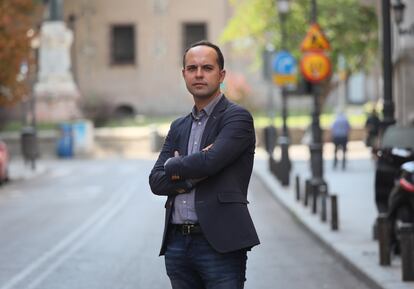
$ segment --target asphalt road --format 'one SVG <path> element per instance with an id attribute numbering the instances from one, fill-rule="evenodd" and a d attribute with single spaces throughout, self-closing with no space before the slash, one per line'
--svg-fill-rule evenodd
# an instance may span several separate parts
<path id="1" fill-rule="evenodd" d="M 114 160 L 91 160 L 49 161 L 47 173 L 35 179 L 12 183 L 0 189 L 0 289 L 128 289 L 169 289 L 169 282 L 165 274 L 163 258 L 158 256 L 163 224 L 165 199 L 151 194 L 148 185 L 148 174 L 154 160 Z M 276 201 L 261 183 L 253 177 L 249 195 L 250 207 L 262 244 L 251 251 L 249 255 L 246 289 L 297 289 L 330 288 L 334 289 L 367 288 L 334 258 L 281 208 Z"/>

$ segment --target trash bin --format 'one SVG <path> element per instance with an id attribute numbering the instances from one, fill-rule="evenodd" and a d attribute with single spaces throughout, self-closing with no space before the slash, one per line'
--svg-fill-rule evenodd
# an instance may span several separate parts
<path id="1" fill-rule="evenodd" d="M 39 154 L 36 130 L 35 128 L 31 126 L 26 126 L 28 127 L 24 127 L 21 131 L 21 151 L 25 162 L 29 162 L 29 160 L 32 164 L 33 169 L 35 165 L 35 161 Z"/>
<path id="2" fill-rule="evenodd" d="M 86 155 L 90 154 L 93 150 L 94 142 L 94 128 L 93 123 L 89 120 L 78 120 L 73 122 L 72 126 L 73 146 L 73 151 L 76 156 Z"/>
<path id="3" fill-rule="evenodd" d="M 61 123 L 59 126 L 59 137 L 57 141 L 57 156 L 63 158 L 69 158 L 73 157 L 73 133 L 72 124 L 68 123 Z"/>

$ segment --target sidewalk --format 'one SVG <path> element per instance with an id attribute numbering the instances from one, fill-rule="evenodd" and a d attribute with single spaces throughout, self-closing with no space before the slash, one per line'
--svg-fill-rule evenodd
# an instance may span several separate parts
<path id="1" fill-rule="evenodd" d="M 10 161 L 9 166 L 9 177 L 12 182 L 17 181 L 35 178 L 36 177 L 41 175 L 47 173 L 48 169 L 48 167 L 44 160 L 37 160 L 36 163 L 35 169 L 32 169 L 30 164 L 25 164 L 23 160 L 20 158 L 14 158 Z"/>
<path id="2" fill-rule="evenodd" d="M 347 168 L 344 172 L 340 169 L 332 170 L 332 145 L 328 144 L 324 146 L 324 178 L 328 185 L 328 192 L 338 194 L 339 231 L 334 232 L 330 230 L 329 215 L 326 223 L 320 222 L 320 214 L 312 214 L 310 206 L 304 207 L 302 202 L 297 202 L 295 198 L 295 188 L 294 179 L 296 175 L 300 175 L 301 185 L 301 195 L 304 191 L 304 183 L 310 176 L 308 147 L 302 146 L 292 146 L 289 150 L 293 166 L 291 177 L 291 186 L 283 188 L 268 168 L 268 157 L 263 150 L 257 149 L 254 172 L 268 187 L 280 202 L 307 228 L 327 247 L 357 274 L 376 287 L 384 289 L 414 289 L 414 282 L 402 282 L 400 258 L 394 257 L 390 267 L 379 266 L 378 243 L 372 239 L 372 226 L 377 215 L 374 199 L 374 179 L 375 167 L 374 163 L 370 158 L 370 153 L 361 142 L 351 142 L 349 146 L 349 154 Z"/>

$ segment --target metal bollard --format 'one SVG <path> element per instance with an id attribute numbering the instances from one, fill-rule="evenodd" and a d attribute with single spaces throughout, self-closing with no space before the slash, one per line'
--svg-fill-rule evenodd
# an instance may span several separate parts
<path id="1" fill-rule="evenodd" d="M 338 200 L 337 195 L 332 195 L 330 196 L 331 202 L 331 230 L 336 231 L 337 231 L 339 227 L 338 210 Z"/>
<path id="2" fill-rule="evenodd" d="M 298 175 L 297 174 L 295 180 L 296 196 L 296 200 L 299 201 L 300 199 L 300 176 Z"/>
<path id="3" fill-rule="evenodd" d="M 312 213 L 315 214 L 317 213 L 317 204 L 319 192 L 319 189 L 317 185 L 313 184 L 311 184 L 312 203 Z"/>
<path id="4" fill-rule="evenodd" d="M 400 239 L 401 252 L 402 270 L 402 281 L 414 281 L 414 228 L 412 224 L 404 223 L 401 227 L 399 231 Z"/>
<path id="5" fill-rule="evenodd" d="M 304 201 L 304 205 L 305 207 L 308 206 L 308 200 L 310 192 L 310 180 L 306 180 L 305 183 L 305 190 Z"/>
<path id="6" fill-rule="evenodd" d="M 327 218 L 327 194 L 322 194 L 321 197 L 321 220 L 322 222 L 326 222 Z"/>
<path id="7" fill-rule="evenodd" d="M 319 184 L 318 190 L 321 197 L 321 220 L 322 222 L 326 222 L 327 218 L 327 202 L 326 200 L 328 196 L 328 189 L 327 184 L 321 184 L 320 186 Z"/>
<path id="8" fill-rule="evenodd" d="M 379 262 L 381 266 L 389 266 L 391 263 L 391 242 L 390 238 L 391 232 L 391 225 L 387 217 L 387 214 L 381 212 L 377 218 L 377 223 L 379 250 Z"/>

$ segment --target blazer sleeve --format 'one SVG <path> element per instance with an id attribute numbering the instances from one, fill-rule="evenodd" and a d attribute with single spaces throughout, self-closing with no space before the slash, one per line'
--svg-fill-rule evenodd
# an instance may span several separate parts
<path id="1" fill-rule="evenodd" d="M 255 139 L 253 120 L 249 112 L 243 108 L 235 106 L 235 108 L 229 108 L 224 113 L 220 130 L 211 148 L 207 151 L 202 151 L 186 156 L 172 157 L 165 166 L 165 172 L 169 179 L 173 176 L 179 176 L 180 180 L 187 179 L 195 179 L 207 177 L 214 175 L 221 171 L 222 169 L 231 164 L 244 153 L 254 153 Z M 247 150 L 251 147 L 251 151 Z"/>
<path id="2" fill-rule="evenodd" d="M 150 187 L 153 193 L 157 195 L 163 195 L 170 196 L 178 194 L 177 190 L 181 189 L 185 192 L 189 192 L 192 187 L 192 183 L 186 180 L 172 181 L 170 177 L 167 177 L 164 169 L 164 165 L 167 160 L 173 155 L 173 144 L 172 137 L 174 134 L 175 129 L 173 123 L 170 128 L 161 151 L 155 164 L 149 175 L 149 181 Z"/>

